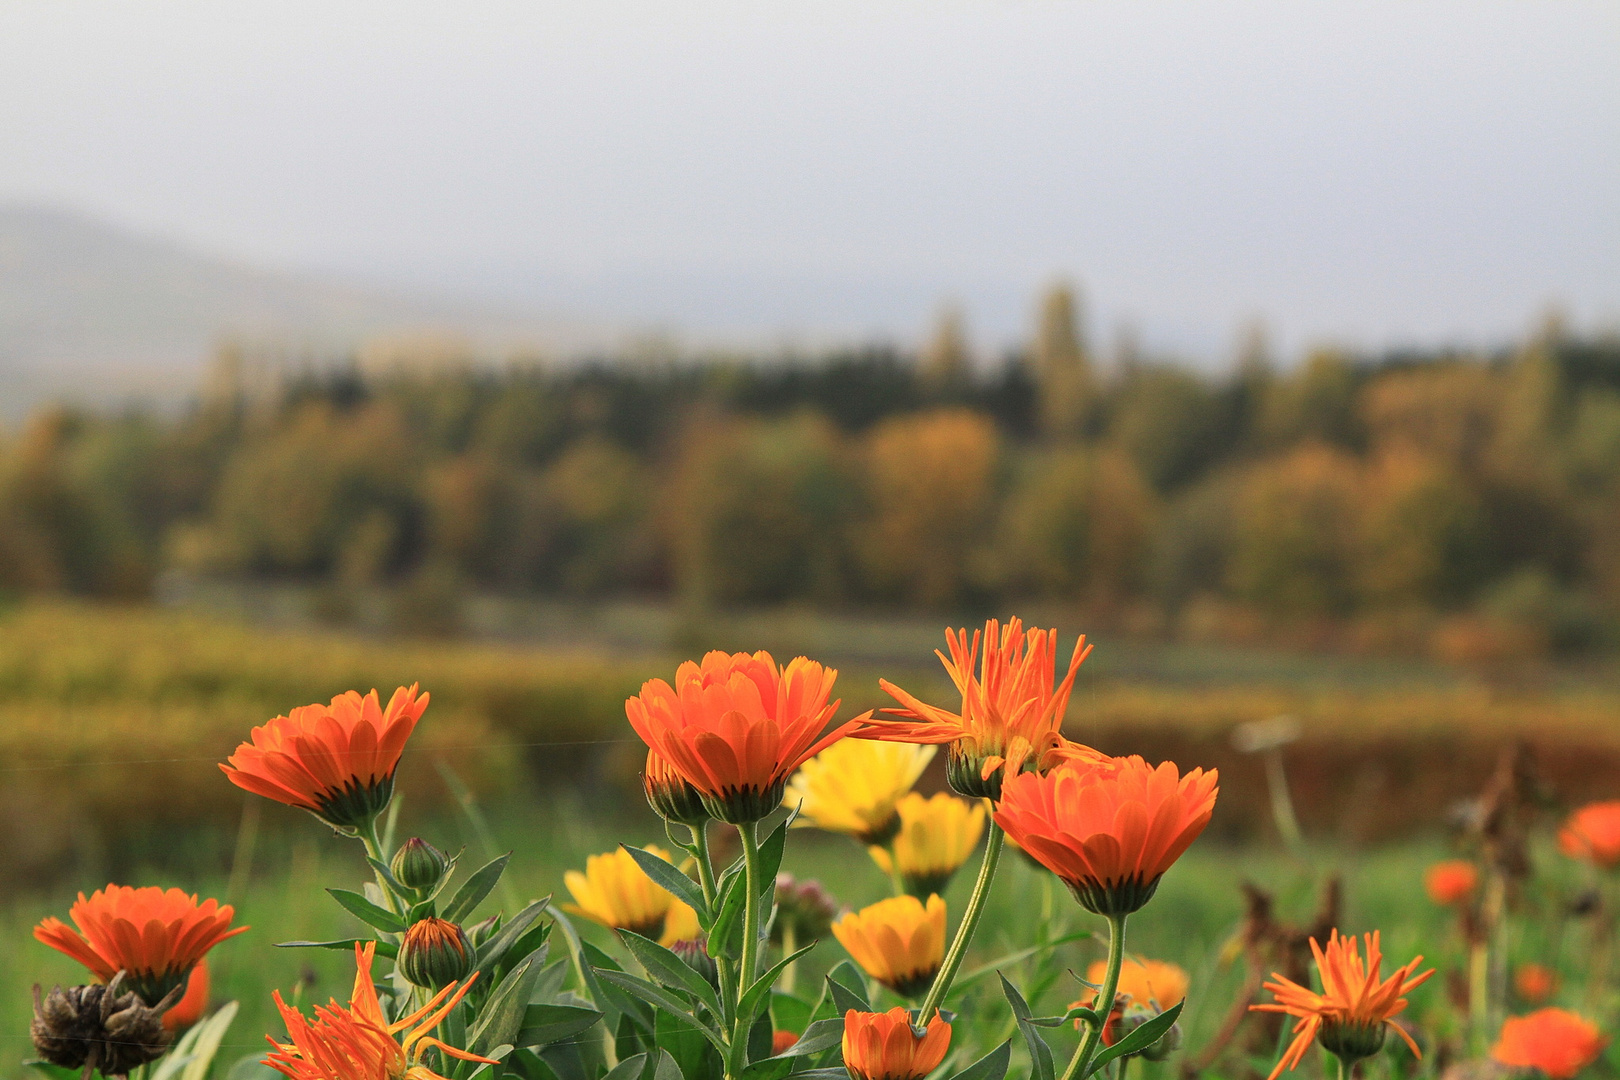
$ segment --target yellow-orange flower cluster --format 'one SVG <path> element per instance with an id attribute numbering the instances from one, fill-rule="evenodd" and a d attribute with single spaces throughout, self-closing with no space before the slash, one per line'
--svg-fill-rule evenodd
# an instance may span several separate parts
<path id="1" fill-rule="evenodd" d="M 247 927 L 231 928 L 234 909 L 210 899 L 202 902 L 178 889 L 110 885 L 86 898 L 82 892 L 69 912 L 78 932 L 54 917 L 47 917 L 33 929 L 35 938 L 82 963 L 102 982 L 108 982 L 121 970 L 126 972 L 127 985 L 150 1005 L 155 1005 L 172 989 L 182 984 L 208 951 L 223 940 L 245 931 Z"/>
<path id="2" fill-rule="evenodd" d="M 884 679 L 880 686 L 898 701 L 902 708 L 883 710 L 905 719 L 872 721 L 859 732 L 861 737 L 901 742 L 948 745 L 947 776 L 953 788 L 965 796 L 999 799 L 1001 783 L 1032 761 L 1044 769 L 1061 762 L 1101 760 L 1101 754 L 1063 739 L 1060 731 L 1078 669 L 1090 650 L 1083 635 L 1077 643 L 1064 679 L 1055 686 L 1057 630 L 1026 629 L 1016 617 L 1004 625 L 989 619 L 983 632 L 946 629 L 949 657 L 935 650 L 962 698 L 960 712 L 951 712 L 924 702 Z"/>
<path id="3" fill-rule="evenodd" d="M 828 702 L 837 672 L 800 656 L 779 668 L 768 652 L 729 654 L 717 651 L 706 654 L 701 662 L 680 664 L 673 685 L 657 678 L 644 684 L 639 695 L 626 700 L 627 717 L 638 735 L 702 796 L 708 813 L 727 822 L 746 823 L 765 817 L 779 807 L 788 778 L 804 761 L 860 726 L 866 714 L 823 734 L 840 702 Z"/>
<path id="4" fill-rule="evenodd" d="M 1364 963 L 1355 937 L 1342 937 L 1334 930 L 1325 949 L 1312 938 L 1311 945 L 1322 987 L 1319 994 L 1277 974 L 1263 986 L 1275 995 L 1275 1002 L 1251 1006 L 1252 1010 L 1284 1013 L 1299 1018 L 1293 1029 L 1294 1038 L 1267 1080 L 1275 1080 L 1285 1068 L 1293 1070 L 1303 1058 L 1313 1039 L 1320 1039 L 1322 1046 L 1347 1062 L 1370 1056 L 1382 1047 L 1386 1026 L 1394 1029 L 1418 1058 L 1422 1054 L 1410 1035 L 1391 1019 L 1408 1004 L 1406 995 L 1434 974 L 1433 969 L 1414 976 L 1422 957 L 1417 957 L 1380 982 L 1382 958 L 1377 931 L 1365 935 L 1367 956 Z"/>
<path id="5" fill-rule="evenodd" d="M 431 1034 L 470 989 L 477 975 L 462 984 L 446 986 L 419 1010 L 391 1024 L 386 1021 L 370 974 L 376 943 L 356 944 L 357 973 L 348 1006 L 332 1001 L 326 1006 L 316 1006 L 313 1021 L 285 1003 L 278 990 L 272 995 L 285 1024 L 289 1041 L 283 1044 L 269 1038 L 275 1050 L 262 1062 L 293 1080 L 446 1080 L 421 1062 L 425 1051 L 431 1047 L 457 1059 L 495 1064 L 493 1060 L 449 1045 Z"/>
<path id="6" fill-rule="evenodd" d="M 1139 909 L 1150 899 L 1162 875 L 1185 851 L 1209 823 L 1218 792 L 1218 773 L 1195 769 L 1182 778 L 1173 762 L 1153 767 L 1135 755 L 1096 766 L 1074 765 L 1060 767 L 1048 774 L 1025 773 L 1006 780 L 993 818 L 1029 856 L 1056 874 L 1087 909 L 1102 915 L 1124 915 Z"/>
<path id="7" fill-rule="evenodd" d="M 403 749 L 431 698 L 427 693 L 417 696 L 417 685 L 398 688 L 384 708 L 375 689 L 363 696 L 353 690 L 333 698 L 329 705 L 314 704 L 297 708 L 252 730 L 250 736 L 221 767 L 231 782 L 248 791 L 312 813 L 339 829 L 355 829 L 373 821 L 392 798 L 395 772 Z"/>

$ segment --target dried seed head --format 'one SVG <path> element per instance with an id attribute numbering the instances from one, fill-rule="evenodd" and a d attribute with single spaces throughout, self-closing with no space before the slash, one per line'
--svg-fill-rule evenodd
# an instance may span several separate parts
<path id="1" fill-rule="evenodd" d="M 122 991 L 126 973 L 120 971 L 108 985 L 58 986 L 43 997 L 37 983 L 34 988 L 35 1011 L 30 1030 L 34 1046 L 44 1059 L 63 1068 L 82 1069 L 86 1080 L 93 1070 L 108 1076 L 123 1076 L 134 1068 L 155 1060 L 167 1050 L 171 1036 L 163 1027 L 162 1015 L 179 1000 L 184 987 L 177 987 L 154 1007 L 147 1006 L 135 993 Z"/>

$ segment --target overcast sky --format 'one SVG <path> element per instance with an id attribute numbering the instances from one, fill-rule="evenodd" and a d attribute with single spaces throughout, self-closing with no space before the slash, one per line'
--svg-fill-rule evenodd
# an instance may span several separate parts
<path id="1" fill-rule="evenodd" d="M 65 205 L 243 259 L 512 302 L 548 311 L 719 335 L 920 337 L 943 299 L 961 301 L 977 342 L 995 348 L 1025 333 L 1034 291 L 1057 274 L 1084 285 L 1100 344 L 1132 324 L 1149 346 L 1208 360 L 1223 357 L 1240 321 L 1265 316 L 1286 349 L 1324 338 L 1358 346 L 1506 339 L 1556 300 L 1583 326 L 1620 325 L 1620 4 L 1596 3 L 1340 3 L 778 2 L 312 2 L 0 0 L 0 198 Z"/>

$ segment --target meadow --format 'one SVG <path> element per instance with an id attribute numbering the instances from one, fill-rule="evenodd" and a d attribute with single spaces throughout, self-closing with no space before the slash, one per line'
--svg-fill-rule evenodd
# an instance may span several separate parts
<path id="1" fill-rule="evenodd" d="M 703 644 L 810 652 L 840 667 L 841 715 L 880 704 L 878 673 L 936 700 L 949 699 L 930 651 L 940 639 L 938 622 L 771 613 L 689 626 L 664 609 L 485 611 L 486 636 L 473 641 L 401 640 L 319 629 L 298 621 L 250 622 L 211 611 L 30 602 L 0 615 L 0 739 L 8 775 L 0 800 L 7 856 L 0 961 L 12 975 L 0 1005 L 0 1058 L 12 1076 L 27 1053 L 28 986 L 74 980 L 74 964 L 30 939 L 29 927 L 102 882 L 173 885 L 233 903 L 252 932 L 213 953 L 215 998 L 243 1003 L 220 1060 L 259 1052 L 263 1032 L 277 1031 L 269 989 L 319 1001 L 343 993 L 353 962 L 339 953 L 268 948 L 277 941 L 350 937 L 362 927 L 321 893 L 321 886 L 357 887 L 367 873 L 356 846 L 298 812 L 243 796 L 215 767 L 255 723 L 347 689 L 420 682 L 434 700 L 400 767 L 398 839 L 419 834 L 450 850 L 515 851 L 510 874 L 477 915 L 551 894 L 566 901 L 562 873 L 620 842 L 664 843 L 662 825 L 642 803 L 636 776 L 644 749 L 624 722 L 623 698 Z M 1244 926 L 1244 882 L 1274 894 L 1280 921 L 1307 926 L 1330 877 L 1343 879 L 1342 928 L 1384 928 L 1386 953 L 1403 958 L 1421 951 L 1446 974 L 1414 1001 L 1413 1021 L 1451 1027 L 1467 949 L 1452 913 L 1424 896 L 1423 868 L 1458 849 L 1447 814 L 1486 782 L 1504 746 L 1529 738 L 1547 798 L 1531 846 L 1539 874 L 1522 901 L 1540 916 L 1513 921 L 1504 954 L 1561 968 L 1576 988 L 1589 928 L 1559 913 L 1589 882 L 1583 869 L 1553 852 L 1549 834 L 1564 806 L 1615 794 L 1620 690 L 1593 673 L 1542 671 L 1510 683 L 1416 663 L 1103 641 L 1084 669 L 1066 733 L 1106 749 L 1222 769 L 1222 795 L 1211 829 L 1167 877 L 1153 905 L 1133 926 L 1132 952 L 1179 963 L 1195 987 L 1182 1025 L 1189 1056 L 1210 1043 L 1247 972 L 1234 942 Z M 1013 1033 L 993 972 L 1024 973 L 1037 1013 L 1061 1013 L 1078 991 L 1067 975 L 1102 955 L 1107 931 L 1045 873 L 1009 858 L 964 971 L 974 979 L 962 1013 L 987 1018 L 973 1042 L 986 1048 Z M 1278 839 L 1263 762 L 1232 747 L 1234 725 L 1286 713 L 1299 718 L 1304 735 L 1285 751 L 1291 792 L 1310 846 L 1292 851 Z M 784 870 L 825 880 L 853 907 L 884 896 L 887 880 L 850 840 L 806 829 L 789 844 Z M 808 984 L 843 954 L 829 940 L 805 964 Z M 959 911 L 971 884 L 965 871 L 948 888 L 946 901 Z M 1038 969 L 1021 949 L 1063 941 Z M 457 798 L 461 779 L 479 792 L 475 805 Z M 1144 1066 L 1168 1079 L 1179 1063 Z M 936 770 L 919 787 L 942 787 Z"/>

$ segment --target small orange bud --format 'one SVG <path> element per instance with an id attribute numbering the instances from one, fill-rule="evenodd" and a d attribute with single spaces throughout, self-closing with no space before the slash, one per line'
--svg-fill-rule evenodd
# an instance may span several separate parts
<path id="1" fill-rule="evenodd" d="M 461 979 L 471 972 L 475 958 L 470 942 L 461 927 L 444 919 L 429 917 L 410 925 L 401 944 L 398 963 L 400 971 L 412 985 L 437 990 Z"/>
<path id="2" fill-rule="evenodd" d="M 1424 880 L 1426 892 L 1433 902 L 1442 906 L 1452 906 L 1462 903 L 1471 897 L 1478 885 L 1478 872 L 1473 864 L 1465 860 L 1445 860 L 1432 864 L 1425 873 Z"/>

